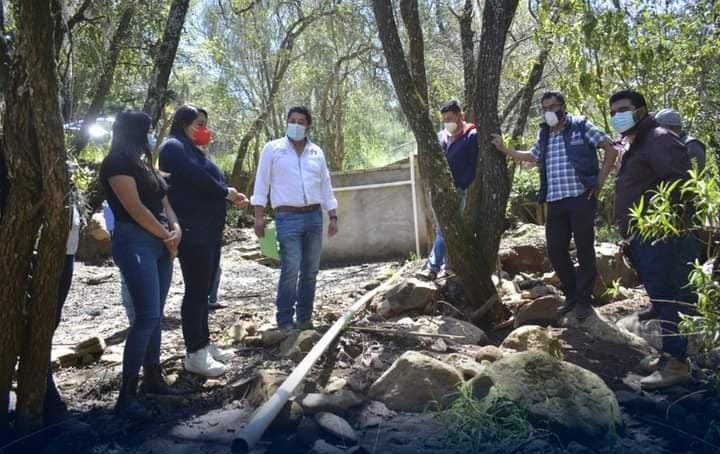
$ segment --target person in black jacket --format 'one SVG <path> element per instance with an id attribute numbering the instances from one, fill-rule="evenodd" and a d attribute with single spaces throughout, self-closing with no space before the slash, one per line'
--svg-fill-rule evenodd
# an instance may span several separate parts
<path id="1" fill-rule="evenodd" d="M 205 124 L 206 119 L 195 107 L 186 105 L 179 108 L 175 113 L 169 137 L 160 147 L 159 158 L 160 169 L 168 174 L 169 191 L 168 196 L 182 227 L 183 239 L 179 249 L 179 257 L 185 285 L 185 292 L 181 308 L 183 334 L 186 346 L 185 369 L 191 372 L 210 377 L 222 375 L 227 367 L 221 362 L 230 360 L 233 356 L 231 352 L 222 350 L 210 342 L 208 323 L 208 300 L 213 280 L 218 268 L 228 199 L 238 207 L 247 206 L 247 198 L 235 189 L 226 185 L 222 172 L 198 147 L 208 145 L 212 134 Z"/>

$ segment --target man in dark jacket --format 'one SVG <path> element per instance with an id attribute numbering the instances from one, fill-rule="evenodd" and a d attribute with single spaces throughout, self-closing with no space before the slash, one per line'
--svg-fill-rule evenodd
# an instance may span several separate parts
<path id="1" fill-rule="evenodd" d="M 597 203 L 597 194 L 602 187 L 614 164 L 617 154 L 609 136 L 584 117 L 567 114 L 564 95 L 558 92 L 546 92 L 541 99 L 544 121 L 540 127 L 537 141 L 529 151 L 520 151 L 507 148 L 499 135 L 494 135 L 492 142 L 499 151 L 516 160 L 536 163 L 540 168 L 540 202 L 547 203 L 546 237 L 549 258 L 562 284 L 566 300 L 558 311 L 565 313 L 575 310 L 576 318 L 583 320 L 592 314 L 592 294 L 597 273 L 594 245 L 594 220 Z M 579 266 L 576 270 L 571 260 L 569 249 L 571 236 L 575 242 Z M 600 170 L 597 155 L 597 148 L 605 149 L 605 159 Z"/>
<path id="2" fill-rule="evenodd" d="M 698 139 L 689 135 L 689 133 L 683 129 L 683 121 L 679 111 L 672 109 L 662 109 L 655 114 L 656 121 L 663 127 L 675 133 L 687 147 L 691 163 L 694 162 L 699 172 L 704 171 L 706 160 L 706 146 Z"/>
<path id="3" fill-rule="evenodd" d="M 657 318 L 661 321 L 664 335 L 662 339 L 662 356 L 658 364 L 658 370 L 640 381 L 644 389 L 656 389 L 670 386 L 690 380 L 689 366 L 686 357 L 686 339 L 678 335 L 679 312 L 689 303 L 694 303 L 694 298 L 687 285 L 692 263 L 698 255 L 698 241 L 692 234 L 683 234 L 666 238 L 643 239 L 632 232 L 629 223 L 629 212 L 641 199 L 645 199 L 645 206 L 660 183 L 674 181 L 687 178 L 690 163 L 686 146 L 676 135 L 664 128 L 649 114 L 643 95 L 631 90 L 623 90 L 611 96 L 609 101 L 614 129 L 623 136 L 629 147 L 623 155 L 616 182 L 615 216 L 632 261 L 651 301 L 651 307 L 640 315 L 641 319 Z"/>

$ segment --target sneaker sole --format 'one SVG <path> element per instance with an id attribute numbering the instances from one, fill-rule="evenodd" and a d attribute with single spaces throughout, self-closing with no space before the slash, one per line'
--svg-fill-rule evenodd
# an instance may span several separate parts
<path id="1" fill-rule="evenodd" d="M 213 372 L 205 370 L 199 370 L 189 367 L 186 365 L 184 365 L 184 369 L 189 372 L 192 373 L 203 376 L 211 378 L 215 378 L 220 376 L 226 373 L 228 371 L 225 368 L 220 371 L 216 372 Z"/>

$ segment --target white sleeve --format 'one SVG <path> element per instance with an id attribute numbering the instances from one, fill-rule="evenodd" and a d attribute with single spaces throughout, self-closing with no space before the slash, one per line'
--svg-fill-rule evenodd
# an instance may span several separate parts
<path id="1" fill-rule="evenodd" d="M 323 208 L 327 211 L 333 210 L 338 207 L 338 203 L 334 195 L 334 192 L 332 186 L 331 179 L 327 163 L 323 154 L 322 165 L 322 192 Z"/>
<path id="2" fill-rule="evenodd" d="M 267 143 L 262 152 L 261 157 L 256 174 L 253 194 L 251 198 L 251 205 L 265 207 L 268 202 L 268 197 L 270 189 L 272 164 L 272 149 L 270 143 Z"/>

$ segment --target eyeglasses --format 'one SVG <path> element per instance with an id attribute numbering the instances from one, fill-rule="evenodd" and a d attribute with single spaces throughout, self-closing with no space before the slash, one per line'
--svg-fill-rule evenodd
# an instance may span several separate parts
<path id="1" fill-rule="evenodd" d="M 610 114 L 612 118 L 615 114 L 623 112 L 627 112 L 630 111 L 635 112 L 636 109 L 632 109 L 634 108 L 630 106 L 624 106 L 619 108 L 616 110 L 611 110 Z"/>
<path id="2" fill-rule="evenodd" d="M 553 103 L 553 104 L 545 106 L 542 106 L 542 111 L 545 112 L 554 111 L 562 107 L 562 104 L 560 103 Z"/>

